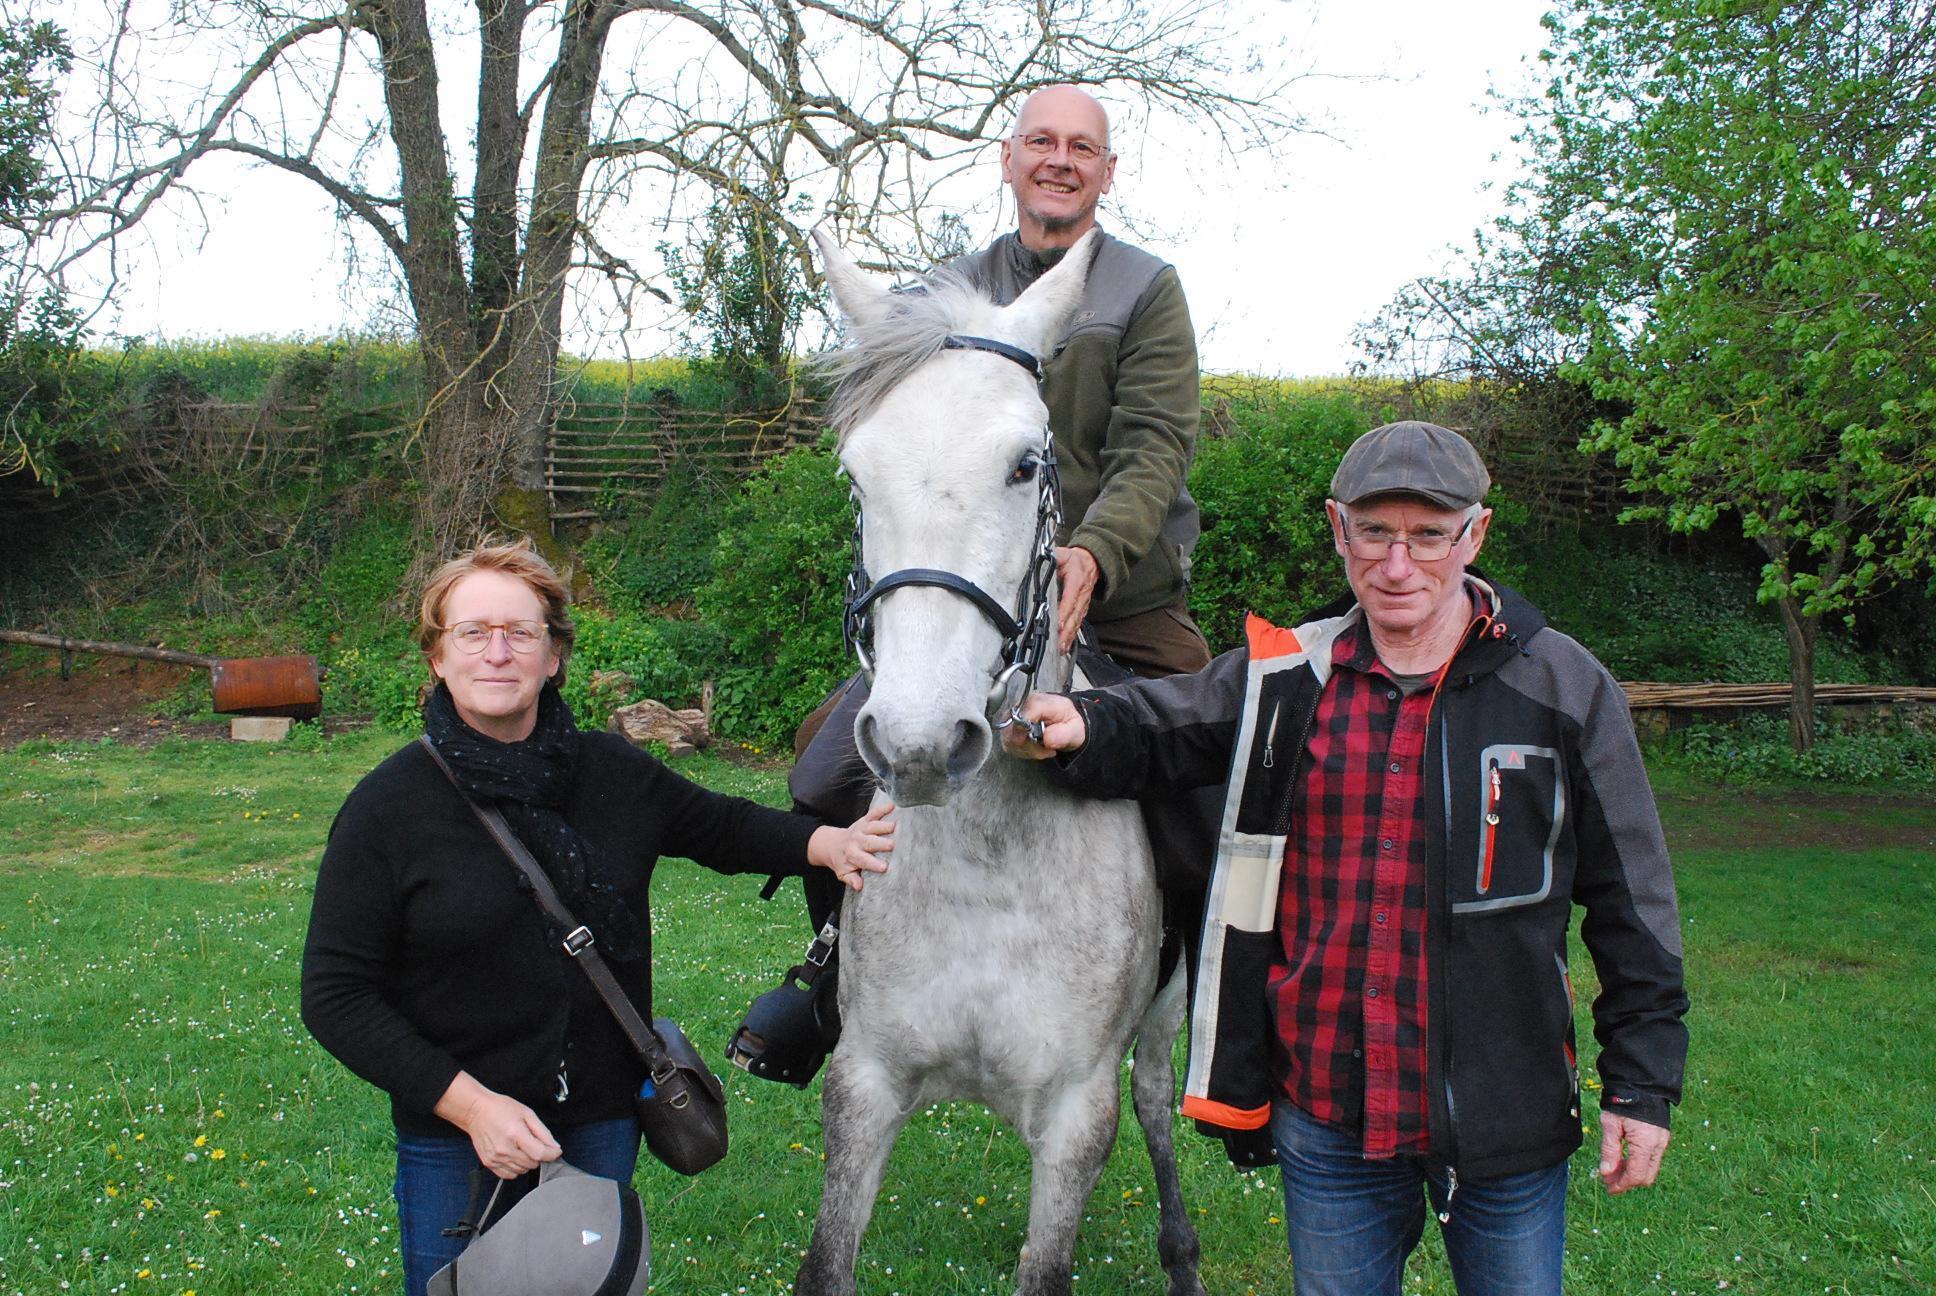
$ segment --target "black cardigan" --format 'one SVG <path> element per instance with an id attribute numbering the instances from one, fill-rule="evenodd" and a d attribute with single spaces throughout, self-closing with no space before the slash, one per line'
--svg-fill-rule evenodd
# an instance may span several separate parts
<path id="1" fill-rule="evenodd" d="M 352 790 L 332 827 L 318 876 L 302 967 L 302 1017 L 314 1037 L 353 1072 L 390 1093 L 397 1128 L 415 1134 L 462 1136 L 431 1111 L 460 1070 L 531 1106 L 547 1124 L 568 1125 L 626 1115 L 644 1070 L 588 980 L 549 938 L 534 900 L 520 890 L 516 870 L 420 745 L 412 743 L 383 762 Z M 687 856 L 721 873 L 803 873 L 814 821 L 699 788 L 615 734 L 584 733 L 567 818 L 591 847 L 647 930 L 647 958 L 635 964 L 611 964 L 642 1017 L 652 1019 L 648 889 L 659 856 Z M 560 1069 L 568 1077 L 568 1097 L 558 1099 Z"/>

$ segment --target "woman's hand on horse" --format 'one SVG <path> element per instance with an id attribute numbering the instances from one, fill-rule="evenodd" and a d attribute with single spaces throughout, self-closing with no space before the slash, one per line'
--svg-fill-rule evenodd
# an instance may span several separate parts
<path id="1" fill-rule="evenodd" d="M 434 1109 L 435 1114 L 467 1132 L 480 1162 L 501 1179 L 515 1178 L 561 1155 L 561 1149 L 539 1117 L 525 1104 L 488 1088 L 465 1072 L 460 1071 Z"/>
<path id="2" fill-rule="evenodd" d="M 1057 547 L 1054 552 L 1060 593 L 1057 612 L 1060 649 L 1065 654 L 1072 650 L 1083 622 L 1086 617 L 1099 579 L 1099 566 L 1091 551 L 1078 547 Z"/>
<path id="3" fill-rule="evenodd" d="M 1033 737 L 1029 723 L 1011 724 L 1001 730 L 1004 746 L 1010 754 L 1028 759 L 1043 760 L 1062 752 L 1072 752 L 1083 746 L 1087 739 L 1086 724 L 1079 709 L 1068 696 L 1052 693 L 1031 693 L 1019 708 L 1022 721 L 1040 724 L 1040 738 Z"/>
<path id="4" fill-rule="evenodd" d="M 816 829 L 809 840 L 807 853 L 810 864 L 830 869 L 839 880 L 855 891 L 863 889 L 863 875 L 868 872 L 881 873 L 887 870 L 887 861 L 880 857 L 892 851 L 895 826 L 887 817 L 895 808 L 892 802 L 883 802 L 846 828 L 826 826 Z"/>

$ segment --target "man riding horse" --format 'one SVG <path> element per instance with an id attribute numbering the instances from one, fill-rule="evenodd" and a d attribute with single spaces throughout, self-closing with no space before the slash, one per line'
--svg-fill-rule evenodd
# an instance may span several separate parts
<path id="1" fill-rule="evenodd" d="M 1189 562 L 1200 529 L 1197 507 L 1184 487 L 1200 420 L 1195 333 L 1176 271 L 1163 261 L 1103 232 L 1078 310 L 1053 354 L 1043 356 L 1041 395 L 1048 408 L 1061 481 L 1063 528 L 1055 550 L 1060 596 L 1056 617 L 1061 649 L 1069 652 L 1085 622 L 1094 645 L 1130 672 L 1152 678 L 1198 669 L 1210 662 L 1210 651 L 1187 606 Z M 999 304 L 1012 303 L 1097 224 L 1096 205 L 1112 188 L 1116 164 L 1106 112 L 1095 98 L 1075 86 L 1051 86 L 1028 98 L 1000 152 L 1002 177 L 1017 203 L 1017 230 L 950 265 Z M 841 889 L 805 880 L 809 917 L 822 938 L 781 988 L 761 998 L 734 1042 L 734 1058 L 755 1075 L 805 1086 L 838 1036 L 832 978 L 838 955 L 827 923 L 838 915 Z M 875 783 L 855 751 L 854 720 L 866 698 L 866 685 L 856 676 L 807 719 L 796 738 L 796 765 L 789 781 L 796 807 L 832 822 L 852 822 L 851 807 L 865 808 Z"/>

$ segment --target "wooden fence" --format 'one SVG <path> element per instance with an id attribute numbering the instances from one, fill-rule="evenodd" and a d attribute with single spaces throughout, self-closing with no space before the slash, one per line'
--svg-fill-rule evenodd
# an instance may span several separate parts
<path id="1" fill-rule="evenodd" d="M 115 418 L 121 448 L 94 448 L 70 459 L 59 495 L 24 472 L 0 477 L 0 512 L 21 518 L 59 512 L 73 502 L 144 491 L 158 472 L 168 476 L 210 470 L 233 476 L 269 471 L 313 476 L 320 472 L 329 443 L 346 441 L 376 450 L 385 441 L 400 449 L 416 429 L 417 411 L 405 402 L 376 406 L 326 421 L 320 405 L 180 401 L 127 409 Z M 785 406 L 759 411 L 723 412 L 660 404 L 565 403 L 547 440 L 545 482 L 555 520 L 597 517 L 654 494 L 676 463 L 715 479 L 744 476 L 772 456 L 817 439 L 823 427 L 821 404 L 800 396 Z"/>
<path id="2" fill-rule="evenodd" d="M 655 494 L 675 463 L 715 480 L 743 476 L 772 456 L 817 439 L 825 425 L 822 403 L 800 396 L 777 408 L 733 413 L 683 407 L 671 402 L 598 403 L 565 401 L 545 447 L 545 482 L 554 518 L 564 520 L 598 517 Z M 55 511 L 74 499 L 139 489 L 143 474 L 131 471 L 138 457 L 165 473 L 198 463 L 243 472 L 272 465 L 280 472 L 317 473 L 332 439 L 376 451 L 388 443 L 401 449 L 415 429 L 418 410 L 406 401 L 329 415 L 318 405 L 265 402 L 174 401 L 126 410 L 117 418 L 126 452 L 98 451 L 73 460 L 64 494 L 55 496 L 23 473 L 0 478 L 0 509 L 20 516 Z M 1618 470 L 1610 463 L 1578 454 L 1570 438 L 1536 419 L 1505 417 L 1496 409 L 1437 412 L 1475 440 L 1500 484 L 1544 523 L 1615 514 L 1624 502 Z M 1233 435 L 1226 407 L 1215 401 L 1206 411 L 1205 435 Z"/>
<path id="3" fill-rule="evenodd" d="M 546 481 L 554 521 L 596 517 L 622 501 L 654 494 L 675 464 L 715 478 L 745 475 L 773 456 L 817 439 L 824 425 L 820 403 L 801 397 L 780 408 L 735 413 L 695 410 L 669 405 L 660 407 L 569 403 L 556 420 L 547 448 Z"/>

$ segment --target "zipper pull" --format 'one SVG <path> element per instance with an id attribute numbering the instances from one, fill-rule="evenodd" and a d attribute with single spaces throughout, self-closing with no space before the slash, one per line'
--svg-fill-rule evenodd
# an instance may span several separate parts
<path id="1" fill-rule="evenodd" d="M 1484 846 L 1477 886 L 1478 893 L 1483 896 L 1489 891 L 1493 870 L 1497 826 L 1501 820 L 1498 811 L 1502 793 L 1502 781 L 1499 764 L 1494 763 L 1488 766 L 1489 790 L 1483 837 Z"/>
<path id="2" fill-rule="evenodd" d="M 1439 1212 L 1437 1217 L 1440 1224 L 1444 1225 L 1449 1223 L 1451 1218 L 1450 1208 L 1458 1187 L 1458 1180 L 1456 1168 L 1448 1165 L 1447 1170 L 1447 1181 L 1448 1185 L 1444 1209 Z"/>
<path id="3" fill-rule="evenodd" d="M 1270 769 L 1274 767 L 1274 758 L 1273 747 L 1267 743 L 1264 749 L 1261 765 L 1263 769 Z"/>

